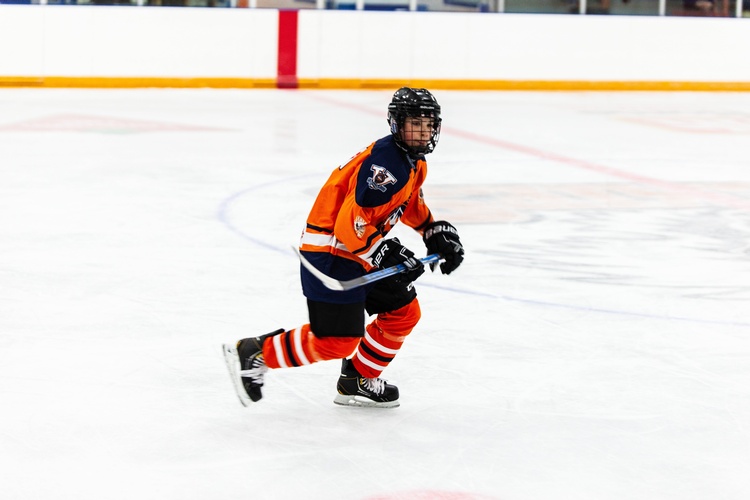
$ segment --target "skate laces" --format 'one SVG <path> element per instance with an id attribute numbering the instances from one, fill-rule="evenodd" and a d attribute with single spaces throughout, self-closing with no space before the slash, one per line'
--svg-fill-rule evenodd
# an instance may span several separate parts
<path id="1" fill-rule="evenodd" d="M 380 395 L 384 392 L 385 388 L 385 381 L 379 378 L 362 378 L 365 388 L 370 391 L 378 395 Z"/>
<path id="2" fill-rule="evenodd" d="M 261 385 L 263 384 L 264 374 L 268 371 L 268 367 L 266 366 L 265 361 L 262 354 L 260 354 L 251 361 L 249 369 L 242 370 L 241 375 L 244 378 L 248 378 L 254 383 Z"/>

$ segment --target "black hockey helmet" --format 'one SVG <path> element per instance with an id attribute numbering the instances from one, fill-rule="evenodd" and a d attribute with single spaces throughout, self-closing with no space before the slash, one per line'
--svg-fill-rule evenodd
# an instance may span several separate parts
<path id="1" fill-rule="evenodd" d="M 441 126 L 441 120 L 440 116 L 441 108 L 434 96 L 428 90 L 421 88 L 402 87 L 394 93 L 392 100 L 388 107 L 388 121 L 391 132 L 397 144 L 408 153 L 420 155 L 431 153 L 438 143 Z M 406 144 L 401 137 L 401 131 L 407 117 L 429 117 L 433 118 L 431 137 L 426 146 L 420 147 L 411 147 Z"/>

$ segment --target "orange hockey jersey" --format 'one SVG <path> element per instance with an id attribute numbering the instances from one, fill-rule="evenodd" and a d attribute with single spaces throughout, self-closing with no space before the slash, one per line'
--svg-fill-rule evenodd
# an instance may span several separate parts
<path id="1" fill-rule="evenodd" d="M 301 240 L 300 249 L 311 262 L 325 273 L 337 279 L 351 279 L 373 269 L 371 258 L 380 243 L 395 224 L 400 220 L 421 233 L 424 227 L 433 221 L 431 213 L 424 201 L 421 188 L 427 174 L 427 165 L 423 156 L 413 159 L 397 146 L 391 135 L 376 141 L 333 172 L 321 190 L 311 210 Z M 326 301 L 339 296 L 335 302 L 350 302 L 338 292 L 325 291 L 315 278 L 303 269 L 302 274 L 303 291 L 309 299 Z"/>

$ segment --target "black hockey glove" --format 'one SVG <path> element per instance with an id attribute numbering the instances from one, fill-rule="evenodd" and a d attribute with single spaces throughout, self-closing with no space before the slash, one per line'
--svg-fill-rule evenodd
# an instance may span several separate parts
<path id="1" fill-rule="evenodd" d="M 397 238 L 383 240 L 373 255 L 372 261 L 375 266 L 382 269 L 402 264 L 406 267 L 406 271 L 394 276 L 397 281 L 406 282 L 413 282 L 425 272 L 424 265 L 420 260 L 415 257 L 414 253 L 402 245 Z"/>
<path id="2" fill-rule="evenodd" d="M 440 264 L 440 268 L 443 274 L 449 274 L 459 267 L 463 260 L 464 250 L 455 227 L 446 221 L 435 221 L 427 226 L 423 235 L 423 239 L 427 248 L 428 254 L 438 254 L 446 261 Z M 434 272 L 435 265 L 434 263 L 431 268 Z"/>

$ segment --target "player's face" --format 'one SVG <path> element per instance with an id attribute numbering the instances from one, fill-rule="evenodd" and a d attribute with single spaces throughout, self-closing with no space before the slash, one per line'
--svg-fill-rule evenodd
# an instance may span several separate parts
<path id="1" fill-rule="evenodd" d="M 431 139 L 433 127 L 433 118 L 427 117 L 407 117 L 402 128 L 402 140 L 410 147 L 421 148 L 426 146 Z"/>

